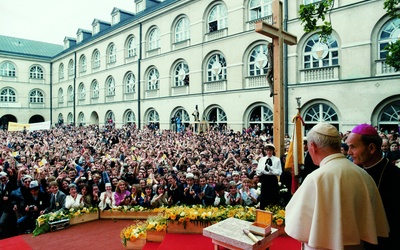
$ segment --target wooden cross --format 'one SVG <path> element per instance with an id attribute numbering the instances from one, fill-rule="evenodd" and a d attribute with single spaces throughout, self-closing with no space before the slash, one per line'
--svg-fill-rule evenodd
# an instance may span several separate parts
<path id="1" fill-rule="evenodd" d="M 279 157 L 283 156 L 284 152 L 284 103 L 285 91 L 283 83 L 283 47 L 284 43 L 291 45 L 297 44 L 297 37 L 288 33 L 283 30 L 282 3 L 280 0 L 273 0 L 272 5 L 273 25 L 268 24 L 261 21 L 256 22 L 255 29 L 256 32 L 268 37 L 272 38 L 273 48 L 273 102 L 274 106 L 273 119 L 273 141 L 276 148 L 276 156 Z"/>

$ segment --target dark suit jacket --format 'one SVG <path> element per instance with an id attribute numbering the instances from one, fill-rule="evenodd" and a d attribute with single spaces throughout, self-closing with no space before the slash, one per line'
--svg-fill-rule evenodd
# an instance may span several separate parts
<path id="1" fill-rule="evenodd" d="M 54 197 L 52 193 L 50 196 L 50 203 L 49 207 L 46 208 L 46 213 L 53 212 L 57 211 L 61 209 L 65 209 L 65 203 L 66 195 L 62 192 L 59 189 L 56 194 L 56 198 L 54 201 Z"/>
<path id="2" fill-rule="evenodd" d="M 200 204 L 200 200 L 198 196 L 198 194 L 200 191 L 200 189 L 198 185 L 194 185 L 193 184 L 192 189 L 195 193 L 194 198 L 189 192 L 189 191 L 183 193 L 183 203 L 189 205 L 191 205 Z M 187 184 L 185 184 L 184 187 L 185 189 L 187 186 Z"/>
<path id="3" fill-rule="evenodd" d="M 300 173 L 301 179 L 301 183 L 303 182 L 307 175 L 314 171 L 314 170 L 318 169 L 319 166 L 314 164 L 312 160 L 311 156 L 307 151 L 306 154 L 304 161 L 304 168 L 301 169 Z"/>
<path id="4" fill-rule="evenodd" d="M 200 187 L 200 192 L 203 192 L 205 194 L 202 199 L 199 199 L 201 204 L 205 205 L 206 206 L 212 206 L 214 203 L 215 197 L 216 195 L 213 187 L 212 187 L 207 184 L 204 190 Z"/>

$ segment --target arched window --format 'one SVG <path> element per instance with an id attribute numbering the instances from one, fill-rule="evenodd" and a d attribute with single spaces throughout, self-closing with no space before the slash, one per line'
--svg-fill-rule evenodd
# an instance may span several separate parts
<path id="1" fill-rule="evenodd" d="M 107 96 L 114 96 L 115 94 L 115 82 L 114 78 L 110 76 L 110 77 L 107 78 L 106 82 Z"/>
<path id="2" fill-rule="evenodd" d="M 248 61 L 248 75 L 251 76 L 255 76 L 264 75 L 267 73 L 269 65 L 268 60 L 268 50 L 267 45 L 264 44 L 260 44 L 253 48 L 253 49 L 250 53 Z"/>
<path id="3" fill-rule="evenodd" d="M 400 118 L 400 99 L 398 99 L 388 104 L 384 107 L 379 115 L 378 122 L 380 128 L 384 128 L 384 129 L 389 131 L 392 130 L 398 131 L 398 129 Z"/>
<path id="4" fill-rule="evenodd" d="M 78 89 L 79 97 L 80 100 L 84 100 L 86 96 L 86 92 L 85 88 L 84 83 L 81 82 L 79 85 Z"/>
<path id="5" fill-rule="evenodd" d="M 105 124 L 107 124 L 111 125 L 115 124 L 115 114 L 110 110 L 106 112 L 105 119 Z"/>
<path id="6" fill-rule="evenodd" d="M 30 69 L 30 78 L 33 79 L 43 79 L 44 77 L 43 69 L 39 66 L 32 66 Z"/>
<path id="7" fill-rule="evenodd" d="M 116 61 L 116 53 L 117 53 L 115 45 L 113 43 L 109 45 L 108 52 L 108 57 L 109 63 L 115 63 Z"/>
<path id="8" fill-rule="evenodd" d="M 99 85 L 97 81 L 98 80 L 93 80 L 91 84 L 91 94 L 92 96 L 90 97 L 95 98 L 99 98 Z"/>
<path id="9" fill-rule="evenodd" d="M 15 77 L 16 75 L 16 69 L 13 63 L 9 62 L 2 62 L 0 66 L 0 76 L 9 77 Z"/>
<path id="10" fill-rule="evenodd" d="M 135 77 L 133 73 L 131 72 L 130 72 L 126 75 L 125 80 L 125 93 L 129 94 L 131 93 L 135 93 Z"/>
<path id="11" fill-rule="evenodd" d="M 215 128 L 222 129 L 224 125 L 225 127 L 227 124 L 227 117 L 225 112 L 220 108 L 212 108 L 208 113 L 206 119 L 210 124 L 212 126 Z"/>
<path id="12" fill-rule="evenodd" d="M 379 46 L 378 45 L 379 51 L 379 59 L 386 59 L 387 54 L 388 52 L 385 48 L 388 44 L 392 42 L 396 42 L 399 39 L 400 35 L 400 18 L 396 18 L 389 20 L 383 27 L 379 35 L 379 42 L 378 40 Z"/>
<path id="13" fill-rule="evenodd" d="M 38 90 L 32 90 L 29 95 L 29 102 L 32 103 L 44 103 L 44 95 L 42 91 Z"/>
<path id="14" fill-rule="evenodd" d="M 134 112 L 131 110 L 130 110 L 126 112 L 125 117 L 126 124 L 132 124 L 136 122 L 134 121 L 136 121 Z"/>
<path id="15" fill-rule="evenodd" d="M 175 28 L 175 41 L 176 43 L 184 41 L 189 39 L 190 37 L 190 32 L 189 19 L 186 17 L 181 17 L 177 22 Z"/>
<path id="16" fill-rule="evenodd" d="M 67 118 L 67 123 L 71 125 L 75 125 L 74 122 L 74 117 L 72 113 L 70 113 L 72 112 L 68 113 Z"/>
<path id="17" fill-rule="evenodd" d="M 135 41 L 135 37 L 131 36 L 133 37 L 130 37 L 127 43 L 127 56 L 128 58 L 136 56 L 136 50 Z"/>
<path id="18" fill-rule="evenodd" d="M 223 29 L 227 27 L 227 10 L 225 6 L 221 4 L 217 4 L 219 5 L 215 5 L 211 10 L 208 16 L 208 32 L 212 32 Z"/>
<path id="19" fill-rule="evenodd" d="M 272 134 L 273 117 L 273 113 L 271 109 L 264 105 L 259 105 L 254 107 L 251 111 L 249 115 L 249 125 L 253 128 L 257 127 L 262 130 L 264 130 L 268 134 Z"/>
<path id="20" fill-rule="evenodd" d="M 84 126 L 85 124 L 85 117 L 83 113 L 84 112 L 80 112 L 78 116 L 78 121 L 77 121 L 79 126 Z"/>
<path id="21" fill-rule="evenodd" d="M 79 62 L 80 67 L 80 71 L 81 73 L 86 72 L 87 68 L 87 62 L 86 57 L 85 55 L 81 55 Z"/>
<path id="22" fill-rule="evenodd" d="M 338 43 L 334 36 L 332 35 L 328 38 L 326 42 L 321 41 L 318 34 L 314 34 L 311 38 L 308 39 L 305 45 L 303 58 L 304 60 L 304 69 L 308 69 L 332 66 L 339 65 L 339 56 Z"/>
<path id="23" fill-rule="evenodd" d="M 157 69 L 156 68 L 152 68 L 149 72 L 148 74 L 147 81 L 147 90 L 155 90 L 159 89 L 159 73 Z"/>
<path id="24" fill-rule="evenodd" d="M 186 62 L 184 61 L 180 61 L 176 66 L 174 72 L 174 86 L 180 86 L 189 85 L 189 68 Z"/>
<path id="25" fill-rule="evenodd" d="M 148 112 L 147 121 L 148 119 L 148 123 L 158 123 L 159 121 L 159 115 L 157 111 L 155 110 L 151 110 Z"/>
<path id="26" fill-rule="evenodd" d="M 250 0 L 249 3 L 249 20 L 255 20 L 272 15 L 272 0 Z"/>
<path id="27" fill-rule="evenodd" d="M 59 73 L 58 71 L 59 79 L 59 80 L 64 79 L 64 64 L 62 63 L 60 63 L 59 68 Z"/>
<path id="28" fill-rule="evenodd" d="M 100 60 L 101 60 L 100 56 L 100 52 L 96 49 L 93 53 L 92 60 L 93 63 L 92 68 L 95 69 L 99 68 L 100 66 Z"/>
<path id="29" fill-rule="evenodd" d="M 215 81 L 226 80 L 227 72 L 227 67 L 226 69 L 227 64 L 225 59 L 223 55 L 221 54 L 213 54 L 209 59 L 207 63 L 207 81 L 210 82 Z"/>
<path id="30" fill-rule="evenodd" d="M 63 90 L 62 88 L 59 88 L 58 93 L 58 101 L 59 103 L 63 103 L 64 99 Z"/>
<path id="31" fill-rule="evenodd" d="M 16 102 L 16 94 L 14 90 L 10 88 L 3 88 L 0 92 L 0 102 Z"/>
<path id="32" fill-rule="evenodd" d="M 188 113 L 185 109 L 180 108 L 174 112 L 173 117 L 170 118 L 172 119 L 176 119 L 178 116 L 181 122 L 181 126 L 184 126 L 179 128 L 179 132 L 185 131 L 184 130 L 184 128 L 189 126 L 190 124 L 190 117 Z"/>
<path id="33" fill-rule="evenodd" d="M 323 122 L 327 122 L 333 125 L 338 129 L 339 129 L 339 121 L 337 113 L 335 109 L 327 104 L 323 103 L 316 103 L 311 106 L 306 110 L 304 115 L 303 117 L 306 124 L 305 129 L 306 133 L 309 130 L 318 123 Z"/>
<path id="34" fill-rule="evenodd" d="M 148 50 L 152 50 L 157 49 L 160 47 L 160 43 L 159 30 L 156 28 L 154 28 L 150 31 L 148 40 L 149 42 L 149 46 Z"/>
<path id="35" fill-rule="evenodd" d="M 72 86 L 70 85 L 67 90 L 68 100 L 68 102 L 73 102 L 74 100 L 74 91 Z"/>
<path id="36" fill-rule="evenodd" d="M 68 68 L 68 75 L 69 77 L 73 77 L 75 72 L 75 70 L 74 65 L 75 67 L 74 62 L 72 59 L 69 61 Z"/>

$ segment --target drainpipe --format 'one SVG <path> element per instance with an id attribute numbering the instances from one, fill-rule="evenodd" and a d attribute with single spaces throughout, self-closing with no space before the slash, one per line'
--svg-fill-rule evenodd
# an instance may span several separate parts
<path id="1" fill-rule="evenodd" d="M 50 73 L 49 71 L 50 75 L 49 77 L 50 79 L 50 111 L 49 109 L 50 113 L 50 128 L 51 128 L 53 123 L 52 122 L 53 120 L 52 115 L 53 103 L 53 99 L 52 88 L 53 90 L 52 81 L 52 74 L 53 76 L 52 70 L 53 64 L 54 63 L 50 62 Z"/>
<path id="2" fill-rule="evenodd" d="M 142 50 L 142 23 L 139 23 L 139 48 L 138 67 L 138 79 L 137 83 L 138 87 L 138 102 L 137 100 L 138 108 L 138 116 L 137 114 L 138 119 L 138 123 L 137 127 L 140 131 L 141 127 L 141 68 Z"/>
<path id="3" fill-rule="evenodd" d="M 288 89 L 289 91 L 288 84 L 288 46 L 285 42 L 284 45 L 284 72 L 284 120 L 284 127 L 286 134 L 288 131 L 288 125 L 289 121 L 288 116 Z M 287 31 L 288 10 L 288 0 L 284 0 L 284 15 L 283 26 L 285 31 Z"/>
<path id="4" fill-rule="evenodd" d="M 76 54 L 76 50 L 74 53 L 74 70 L 73 91 L 73 116 L 74 126 L 76 126 L 76 73 L 77 69 Z"/>

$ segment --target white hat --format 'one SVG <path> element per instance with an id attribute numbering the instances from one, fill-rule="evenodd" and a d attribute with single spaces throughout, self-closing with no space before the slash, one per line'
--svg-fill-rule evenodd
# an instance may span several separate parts
<path id="1" fill-rule="evenodd" d="M 38 187 L 39 187 L 38 181 L 34 180 L 32 181 L 31 182 L 29 188 L 32 189 Z"/>
<path id="2" fill-rule="evenodd" d="M 318 123 L 318 124 L 314 126 L 311 130 L 319 134 L 331 137 L 340 137 L 339 131 L 332 125 L 328 123 Z"/>
<path id="3" fill-rule="evenodd" d="M 105 187 L 110 186 L 111 188 L 111 184 L 112 183 L 108 182 L 106 184 L 105 182 Z"/>
<path id="4" fill-rule="evenodd" d="M 7 175 L 7 173 L 2 171 L 0 173 L 0 179 L 2 177 L 6 177 Z"/>
<path id="5" fill-rule="evenodd" d="M 23 181 L 27 179 L 32 179 L 30 180 L 34 179 L 29 175 L 24 175 L 22 178 Z"/>
<path id="6" fill-rule="evenodd" d="M 252 160 L 252 164 L 258 164 L 258 161 L 256 160 Z"/>

